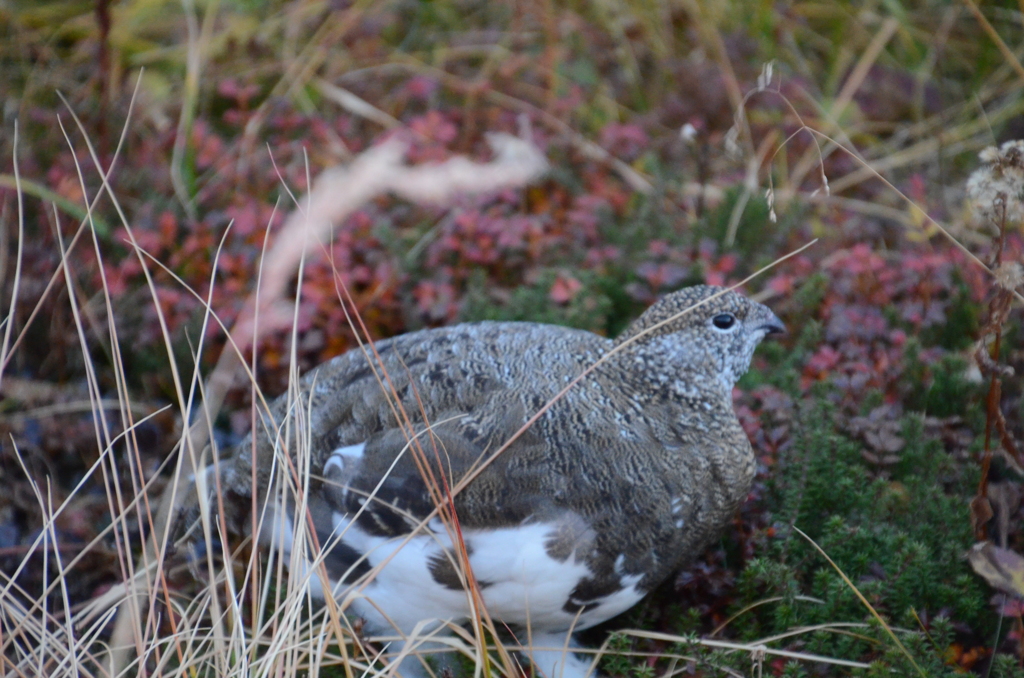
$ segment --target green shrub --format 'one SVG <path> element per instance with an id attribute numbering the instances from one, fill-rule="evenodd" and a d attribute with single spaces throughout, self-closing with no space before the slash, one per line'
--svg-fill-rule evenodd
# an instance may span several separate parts
<path id="1" fill-rule="evenodd" d="M 827 553 L 882 617 L 895 627 L 911 630 L 900 635 L 919 663 L 935 664 L 951 642 L 941 631 L 955 621 L 986 634 L 993 632 L 991 615 L 986 615 L 987 590 L 971 572 L 963 556 L 973 542 L 969 516 L 969 500 L 977 487 L 977 469 L 956 463 L 938 441 L 926 438 L 918 413 L 905 416 L 902 422 L 903 447 L 898 461 L 881 474 L 861 455 L 862 444 L 837 431 L 835 410 L 821 399 L 805 407 L 792 446 L 777 464 L 770 480 L 766 507 L 773 516 L 774 537 L 765 539 L 758 558 L 751 561 L 739 577 L 737 611 L 759 600 L 777 595 L 781 600 L 749 611 L 733 625 L 742 638 L 749 641 L 801 627 L 849 622 L 875 622 L 852 588 L 809 542 L 791 528 L 800 528 Z M 823 630 L 803 636 L 803 651 L 857 661 L 874 660 L 889 671 L 902 666 L 887 633 L 849 633 Z M 932 620 L 927 636 L 919 631 L 922 618 Z M 912 675 L 903 668 L 897 675 Z"/>

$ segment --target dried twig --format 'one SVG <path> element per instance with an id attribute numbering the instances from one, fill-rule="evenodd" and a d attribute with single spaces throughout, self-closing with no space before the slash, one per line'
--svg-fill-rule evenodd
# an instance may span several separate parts
<path id="1" fill-rule="evenodd" d="M 971 517 L 976 539 L 983 542 L 987 537 L 987 524 L 994 514 L 988 498 L 989 476 L 993 454 L 992 443 L 993 429 L 998 436 L 1001 450 L 1011 464 L 1018 468 L 1023 466 L 1020 452 L 1008 429 L 1001 409 L 1002 379 L 1013 374 L 1012 368 L 999 364 L 1004 326 L 1008 319 L 1018 287 L 1021 282 L 1018 262 L 1003 262 L 1007 227 L 1021 221 L 1024 210 L 1020 197 L 1024 187 L 1024 142 L 1008 142 L 999 149 L 991 148 L 981 152 L 983 166 L 973 173 L 967 183 L 967 190 L 974 203 L 976 215 L 984 225 L 994 226 L 996 230 L 991 266 L 996 283 L 988 308 L 988 316 L 981 330 L 974 357 L 981 373 L 989 378 L 989 387 L 985 398 L 986 417 L 980 479 L 977 493 L 971 504 Z"/>

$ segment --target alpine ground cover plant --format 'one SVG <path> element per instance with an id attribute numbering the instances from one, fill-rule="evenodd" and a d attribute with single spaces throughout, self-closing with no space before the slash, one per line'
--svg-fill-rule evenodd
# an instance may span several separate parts
<path id="1" fill-rule="evenodd" d="M 6 339 L 0 367 L 0 467 L 9 490 L 0 499 L 0 641 L 5 671 L 67 672 L 30 621 L 58 629 L 63 609 L 92 601 L 129 576 L 148 530 L 147 508 L 129 505 L 147 479 L 153 503 L 167 477 L 159 468 L 182 433 L 178 372 L 209 371 L 226 342 L 221 325 L 204 321 L 204 299 L 230 327 L 258 277 L 264 247 L 320 173 L 394 137 L 408 140 L 410 165 L 492 157 L 486 133 L 525 134 L 547 157 L 551 171 L 528 186 L 428 206 L 385 195 L 361 205 L 304 264 L 295 327 L 273 332 L 247 355 L 264 394 L 283 393 L 293 367 L 300 372 L 357 344 L 346 311 L 355 310 L 372 338 L 478 318 L 556 322 L 613 335 L 662 294 L 692 283 L 732 284 L 817 237 L 817 243 L 746 284 L 745 292 L 771 305 L 791 330 L 786 340 L 765 347 L 734 399 L 760 458 L 758 483 L 721 544 L 627 617 L 596 631 L 595 646 L 608 639 L 607 673 L 640 677 L 673 668 L 697 675 L 953 675 L 1018 675 L 1024 637 L 1019 594 L 975 573 L 965 555 L 979 540 L 1022 554 L 1020 471 L 1024 421 L 1019 267 L 1024 256 L 1019 159 L 1003 142 L 1020 137 L 1019 65 L 1009 55 L 1020 40 L 1019 7 L 915 2 L 867 9 L 820 1 L 778 8 L 746 3 L 500 5 L 487 3 L 357 3 L 261 2 L 184 5 L 136 0 L 88 6 L 56 0 L 14 5 L 2 15 L 4 112 L 0 261 Z M 226 446 L 252 426 L 253 388 L 243 381 L 231 390 L 214 434 Z M 100 197 L 85 235 L 70 244 L 102 184 L 90 144 L 119 202 Z M 190 659 L 161 649 L 147 670 L 176 671 Z M 163 612 L 158 635 L 171 636 L 188 605 Z M 242 618 L 271 613 L 252 596 L 238 594 Z M 194 585 L 189 567 L 180 563 L 168 573 L 170 588 Z M 695 643 L 694 638 L 768 648 L 764 655 Z M 81 648 L 91 653 L 110 632 L 111 621 Z M 848 661 L 849 665 L 774 654 L 775 650 Z M 665 636 L 607 635 L 631 627 Z M 80 557 L 58 587 L 53 573 Z M 51 521 L 47 510 L 69 504 Z"/>

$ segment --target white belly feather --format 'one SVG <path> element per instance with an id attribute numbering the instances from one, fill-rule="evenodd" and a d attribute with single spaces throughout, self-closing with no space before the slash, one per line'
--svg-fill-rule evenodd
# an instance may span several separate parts
<path id="1" fill-rule="evenodd" d="M 641 576 L 623 575 L 621 590 L 601 600 L 600 605 L 577 616 L 563 609 L 578 581 L 593 574 L 587 566 L 571 557 L 562 562 L 548 555 L 545 546 L 556 527 L 543 523 L 488 530 L 463 530 L 463 537 L 471 554 L 469 560 L 476 581 L 486 583 L 481 592 L 488 611 L 495 619 L 511 624 L 529 625 L 539 630 L 563 630 L 587 628 L 623 612 L 641 599 L 644 594 L 635 588 Z M 377 570 L 368 586 L 332 583 L 335 599 L 342 600 L 351 589 L 359 589 L 402 630 L 409 630 L 422 620 L 431 619 L 460 623 L 472 617 L 469 595 L 464 591 L 452 589 L 435 581 L 429 569 L 430 559 L 450 551 L 452 541 L 446 531 L 400 538 L 371 536 L 343 514 L 334 513 L 335 537 L 366 556 L 367 564 Z M 262 541 L 282 550 L 294 573 L 303 576 L 312 595 L 322 599 L 324 595 L 319 576 L 310 570 L 310 558 L 292 560 L 293 528 L 291 516 L 277 511 L 277 536 L 264 529 Z M 370 621 L 390 626 L 375 608 L 357 599 L 352 602 L 356 612 Z"/>

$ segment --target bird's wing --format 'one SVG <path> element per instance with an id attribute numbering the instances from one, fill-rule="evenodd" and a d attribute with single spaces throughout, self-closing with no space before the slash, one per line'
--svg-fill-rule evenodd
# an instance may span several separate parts
<path id="1" fill-rule="evenodd" d="M 283 449 L 292 461 L 304 444 L 313 477 L 327 477 L 340 461 L 335 452 L 360 446 L 360 464 L 344 466 L 351 497 L 376 491 L 374 504 L 397 502 L 414 516 L 434 510 L 428 487 L 415 462 L 415 454 L 423 451 L 439 483 L 442 477 L 451 485 L 512 436 L 557 390 L 605 351 L 610 342 L 588 332 L 539 324 L 485 322 L 418 332 L 393 338 L 339 356 L 302 377 L 296 393 L 277 399 L 257 424 L 256 431 L 237 446 L 233 457 L 223 463 L 220 487 L 240 499 L 237 509 L 225 506 L 229 525 L 242 525 L 254 488 L 258 497 L 266 498 L 274 474 L 288 471 Z M 473 481 L 479 505 L 503 506 L 501 482 Z M 507 455 L 536 455 L 541 444 L 536 432 L 528 433 L 515 442 Z M 199 513 L 192 499 L 181 509 L 179 522 L 191 523 Z M 400 529 L 394 510 L 377 514 L 382 523 Z M 523 509 L 501 509 L 502 514 L 519 515 Z M 520 497 L 516 504 L 521 507 L 533 503 Z M 407 445 L 410 439 L 420 442 L 418 450 Z M 496 478 L 503 472 L 496 467 L 488 473 Z"/>
<path id="2" fill-rule="evenodd" d="M 477 412 L 450 410 L 439 412 L 428 425 L 420 421 L 410 425 L 385 427 L 358 444 L 338 446 L 326 456 L 322 468 L 323 496 L 335 511 L 357 517 L 358 526 L 374 536 L 395 536 L 408 533 L 432 514 L 439 503 L 447 504 L 457 486 L 467 475 L 482 469 L 468 492 L 455 496 L 453 506 L 462 524 L 496 526 L 520 523 L 548 503 L 540 496 L 540 468 L 530 473 L 517 472 L 510 478 L 509 459 L 543 456 L 545 442 L 530 428 L 506 446 L 527 419 L 523 406 L 500 390 Z"/>

